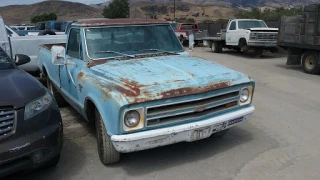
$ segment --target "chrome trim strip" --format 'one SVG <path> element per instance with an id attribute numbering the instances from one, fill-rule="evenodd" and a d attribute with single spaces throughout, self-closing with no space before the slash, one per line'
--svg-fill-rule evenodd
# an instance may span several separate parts
<path id="1" fill-rule="evenodd" d="M 163 104 L 152 106 L 146 107 L 146 114 L 148 117 L 148 110 L 149 108 L 153 108 L 165 106 L 170 105 L 179 104 L 183 103 L 196 101 L 199 100 L 207 99 L 222 95 L 228 94 L 236 92 L 238 92 L 240 96 L 240 91 L 238 90 L 232 90 L 234 91 L 229 91 L 223 92 L 210 96 L 209 96 L 202 98 L 197 98 L 195 99 L 182 101 L 170 103 Z M 186 96 L 188 96 L 187 94 Z M 185 97 L 184 95 L 183 97 Z"/>
<path id="2" fill-rule="evenodd" d="M 1 135 L 0 138 L 0 140 L 7 138 L 10 136 L 11 136 L 16 133 L 17 121 L 17 117 L 18 119 L 17 115 L 17 111 L 13 109 L 11 110 L 14 111 L 14 114 L 13 127 L 11 132 L 5 135 Z"/>
<path id="3" fill-rule="evenodd" d="M 195 119 L 196 118 L 187 118 L 185 119 L 176 121 L 172 121 L 165 123 L 161 123 L 154 125 L 150 125 L 148 126 L 146 123 L 146 127 L 153 127 L 161 126 L 170 124 L 175 123 L 177 123 L 183 121 L 185 122 L 191 120 L 191 119 Z M 210 115 L 225 111 L 235 108 L 233 107 L 235 106 L 228 108 L 218 111 L 208 114 L 205 114 L 207 115 L 197 117 L 197 119 L 200 118 L 204 117 L 205 116 L 210 116 Z"/>
<path id="4" fill-rule="evenodd" d="M 240 96 L 239 95 L 234 97 L 229 98 L 214 102 L 201 105 L 202 106 L 210 105 L 212 106 L 208 106 L 205 110 L 211 109 L 218 106 L 229 103 L 235 101 L 239 101 Z M 173 111 L 169 111 L 170 114 L 170 112 L 174 113 L 175 111 L 179 111 L 191 109 L 188 111 L 167 115 L 157 116 L 149 118 L 146 119 L 146 121 L 154 119 L 166 117 L 170 117 L 178 115 L 185 114 L 193 112 L 195 112 L 195 109 L 199 106 L 194 106 L 196 107 L 191 107 L 183 109 L 181 109 Z M 166 114 L 164 113 L 159 113 L 162 114 Z M 222 102 L 225 101 L 227 102 Z M 148 117 L 148 114 L 147 115 Z"/>

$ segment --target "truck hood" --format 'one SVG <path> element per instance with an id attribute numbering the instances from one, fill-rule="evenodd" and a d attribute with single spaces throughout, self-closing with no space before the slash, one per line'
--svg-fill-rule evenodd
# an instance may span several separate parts
<path id="1" fill-rule="evenodd" d="M 125 96 L 129 104 L 137 103 L 155 100 L 187 95 L 202 93 L 239 84 L 247 83 L 251 80 L 245 75 L 210 61 L 182 55 L 174 55 L 172 56 L 164 56 L 148 58 L 113 61 L 108 61 L 104 64 L 102 64 L 91 67 L 92 73 L 106 86 L 111 87 Z"/>
<path id="2" fill-rule="evenodd" d="M 255 31 L 266 31 L 270 32 L 271 31 L 278 32 L 278 28 L 248 28 L 248 30 Z"/>
<path id="3" fill-rule="evenodd" d="M 23 71 L 22 71 L 15 69 L 9 69 L 7 70 L 0 70 L 0 82 L 1 86 L 0 91 L 0 107 L 3 106 L 12 106 L 16 109 L 18 109 L 24 107 L 26 103 L 27 103 L 45 94 L 45 90 L 39 81 L 38 81 L 30 75 Z"/>

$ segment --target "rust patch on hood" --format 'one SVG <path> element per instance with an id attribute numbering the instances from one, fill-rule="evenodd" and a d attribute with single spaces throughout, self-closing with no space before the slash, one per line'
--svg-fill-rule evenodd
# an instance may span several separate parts
<path id="1" fill-rule="evenodd" d="M 87 64 L 88 69 L 89 68 L 99 65 L 103 64 L 107 62 L 107 60 L 93 60 L 95 61 L 91 61 L 91 62 Z"/>
<path id="2" fill-rule="evenodd" d="M 160 96 L 163 98 L 161 99 L 168 98 L 177 97 L 187 95 L 197 94 L 211 91 L 219 89 L 221 89 L 229 87 L 231 85 L 227 82 L 222 82 L 218 83 L 212 83 L 202 87 L 188 87 L 176 89 L 171 90 L 160 93 Z"/>
<path id="3" fill-rule="evenodd" d="M 81 78 L 85 75 L 84 74 L 83 72 L 80 72 L 77 77 L 78 80 L 83 79 Z"/>

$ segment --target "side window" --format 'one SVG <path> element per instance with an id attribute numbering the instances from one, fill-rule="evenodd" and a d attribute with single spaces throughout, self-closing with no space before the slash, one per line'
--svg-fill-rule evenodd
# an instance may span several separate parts
<path id="1" fill-rule="evenodd" d="M 236 30 L 236 23 L 237 22 L 233 21 L 230 26 L 229 30 Z"/>
<path id="2" fill-rule="evenodd" d="M 83 60 L 82 53 L 82 43 L 80 35 L 80 29 L 71 29 L 68 42 L 67 53 L 65 53 L 71 57 L 78 59 Z"/>

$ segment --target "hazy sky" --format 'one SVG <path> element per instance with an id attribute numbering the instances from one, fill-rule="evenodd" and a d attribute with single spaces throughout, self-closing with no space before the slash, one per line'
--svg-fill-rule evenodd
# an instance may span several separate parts
<path id="1" fill-rule="evenodd" d="M 31 4 L 43 1 L 45 0 L 0 0 L 0 6 L 14 5 L 19 4 Z M 66 0 L 68 1 L 77 2 L 87 4 L 96 4 L 108 1 L 106 0 Z"/>

